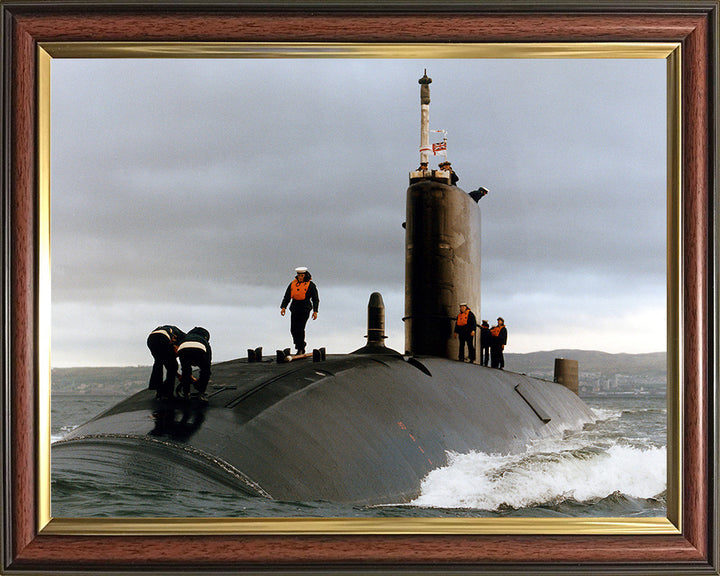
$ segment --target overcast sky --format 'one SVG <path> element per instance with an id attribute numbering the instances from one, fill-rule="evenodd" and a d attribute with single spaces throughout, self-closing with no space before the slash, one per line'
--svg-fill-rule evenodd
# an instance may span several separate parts
<path id="1" fill-rule="evenodd" d="M 318 287 L 321 301 L 318 320 L 308 322 L 308 348 L 326 347 L 328 353 L 346 353 L 365 345 L 367 302 L 371 291 L 381 291 L 386 305 L 387 346 L 404 352 L 404 218 L 408 174 L 419 162 L 419 80 L 425 68 L 431 79 L 430 128 L 447 130 L 449 156 L 466 192 L 483 186 L 491 191 L 478 205 L 482 213 L 482 309 L 475 314 L 492 322 L 501 314 L 509 327 L 507 353 L 572 348 L 622 352 L 652 352 L 666 349 L 666 69 L 665 60 L 481 59 L 443 60 L 319 59 L 57 59 L 52 60 L 51 156 L 52 366 L 150 364 L 146 335 L 158 325 L 203 326 L 210 330 L 215 362 L 245 356 L 247 348 L 262 346 L 266 354 L 291 346 L 288 317 L 279 315 L 279 303 L 297 265 L 308 266 Z"/>

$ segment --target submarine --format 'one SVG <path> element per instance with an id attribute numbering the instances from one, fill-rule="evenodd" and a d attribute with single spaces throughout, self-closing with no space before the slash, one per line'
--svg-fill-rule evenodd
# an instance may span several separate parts
<path id="1" fill-rule="evenodd" d="M 429 170 L 429 77 L 421 77 L 421 166 L 410 173 L 406 195 L 405 236 L 405 351 L 397 351 L 385 346 L 385 308 L 380 292 L 369 295 L 366 343 L 349 354 L 327 354 L 324 348 L 293 358 L 287 350 L 264 356 L 261 347 L 248 351 L 247 357 L 213 364 L 206 400 L 179 398 L 157 400 L 153 389 L 141 390 L 67 434 L 51 446 L 52 470 L 80 470 L 90 475 L 112 477 L 116 482 L 173 489 L 189 488 L 286 501 L 324 501 L 358 505 L 406 504 L 419 496 L 422 480 L 433 470 L 447 465 L 449 453 L 521 453 L 536 440 L 561 437 L 565 430 L 579 429 L 596 418 L 577 393 L 577 363 L 556 360 L 556 379 L 551 381 L 458 360 L 458 340 L 453 337 L 453 323 L 460 302 L 467 302 L 471 309 L 480 310 L 481 199 L 486 189 L 468 193 L 457 186 L 451 170 Z"/>

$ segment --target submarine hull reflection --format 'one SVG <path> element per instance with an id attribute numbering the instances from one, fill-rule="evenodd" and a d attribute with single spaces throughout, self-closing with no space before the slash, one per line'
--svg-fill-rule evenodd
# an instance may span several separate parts
<path id="1" fill-rule="evenodd" d="M 592 413 L 576 394 L 559 384 L 522 375 L 436 357 L 407 357 L 385 350 L 381 354 L 330 355 L 322 362 L 307 360 L 289 363 L 232 361 L 214 365 L 208 403 L 154 400 L 154 391 L 143 390 L 76 429 L 51 447 L 53 470 L 68 468 L 97 475 L 112 474 L 116 481 L 132 482 L 134 487 L 220 489 L 285 501 L 329 501 L 358 504 L 406 503 L 419 495 L 421 480 L 432 470 L 447 464 L 447 452 L 518 453 L 535 439 L 558 435 L 594 420 Z"/>

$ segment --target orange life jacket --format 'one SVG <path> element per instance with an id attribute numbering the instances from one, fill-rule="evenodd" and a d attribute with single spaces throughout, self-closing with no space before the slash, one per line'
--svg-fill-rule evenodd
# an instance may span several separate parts
<path id="1" fill-rule="evenodd" d="M 291 284 L 291 295 L 292 299 L 297 300 L 305 300 L 307 291 L 308 291 L 310 282 L 308 281 L 301 283 L 295 278 Z"/>
<path id="2" fill-rule="evenodd" d="M 466 326 L 468 322 L 468 319 L 470 311 L 469 309 L 464 312 L 459 313 L 457 317 L 456 324 L 458 326 Z"/>
<path id="3" fill-rule="evenodd" d="M 491 330 L 491 332 L 494 337 L 498 337 L 501 331 L 502 327 L 500 326 L 494 326 Z"/>

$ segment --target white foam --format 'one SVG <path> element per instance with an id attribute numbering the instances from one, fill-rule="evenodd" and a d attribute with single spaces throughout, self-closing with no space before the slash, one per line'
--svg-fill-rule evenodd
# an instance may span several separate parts
<path id="1" fill-rule="evenodd" d="M 588 448 L 561 452 L 538 452 L 536 447 L 521 455 L 495 455 L 476 452 L 465 454 L 448 453 L 449 466 L 434 470 L 423 480 L 420 496 L 411 504 L 427 507 L 458 508 L 472 508 L 484 510 L 496 510 L 502 506 L 520 508 L 555 503 L 571 498 L 581 502 L 604 498 L 616 492 L 639 498 L 651 498 L 661 493 L 666 488 L 666 451 L 665 447 L 642 449 L 620 445 L 615 445 L 606 450 Z"/>
<path id="2" fill-rule="evenodd" d="M 592 407 L 591 410 L 598 421 L 603 421 L 620 418 L 624 410 L 620 409 Z"/>

